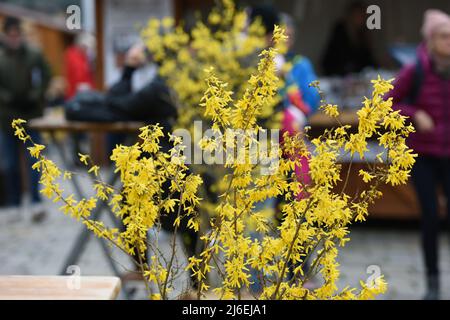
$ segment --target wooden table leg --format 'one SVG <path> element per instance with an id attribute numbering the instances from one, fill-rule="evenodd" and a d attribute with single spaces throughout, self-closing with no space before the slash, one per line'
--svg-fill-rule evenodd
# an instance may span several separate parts
<path id="1" fill-rule="evenodd" d="M 95 164 L 100 166 L 104 166 L 108 164 L 107 143 L 107 135 L 104 133 L 95 132 L 90 134 L 90 155 L 92 159 Z"/>

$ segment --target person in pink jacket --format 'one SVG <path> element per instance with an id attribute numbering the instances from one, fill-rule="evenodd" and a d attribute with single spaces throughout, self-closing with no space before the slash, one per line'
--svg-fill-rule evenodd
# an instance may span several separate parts
<path id="1" fill-rule="evenodd" d="M 427 292 L 424 299 L 431 300 L 438 300 L 440 295 L 438 259 L 438 237 L 440 226 L 439 222 L 437 194 L 436 189 L 437 185 L 442 185 L 447 199 L 450 199 L 450 16 L 442 11 L 434 10 L 428 10 L 425 14 L 424 24 L 422 30 L 424 41 L 417 50 L 417 60 L 415 64 L 406 66 L 397 77 L 394 90 L 388 96 L 393 98 L 395 109 L 400 110 L 403 115 L 409 116 L 415 127 L 417 132 L 410 136 L 408 143 L 419 156 L 412 172 L 412 176 L 415 186 L 422 213 L 422 243 L 426 270 Z M 446 206 L 449 218 L 450 216 L 450 206 Z"/>

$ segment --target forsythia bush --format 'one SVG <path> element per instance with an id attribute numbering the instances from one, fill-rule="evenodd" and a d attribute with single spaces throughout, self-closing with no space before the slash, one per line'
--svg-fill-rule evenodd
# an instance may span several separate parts
<path id="1" fill-rule="evenodd" d="M 228 186 L 221 195 L 208 229 L 199 234 L 204 246 L 200 254 L 189 258 L 185 269 L 192 269 L 199 284 L 197 294 L 199 300 L 211 289 L 220 299 L 241 299 L 243 290 L 250 286 L 250 270 L 255 270 L 262 285 L 262 293 L 256 298 L 263 299 L 371 299 L 387 290 L 382 276 L 370 283 L 361 282 L 361 288 L 337 288 L 339 278 L 338 249 L 349 241 L 349 227 L 352 223 L 365 220 L 368 214 L 368 206 L 383 195 L 377 189 L 383 182 L 394 186 L 406 183 L 416 155 L 405 145 L 405 140 L 414 129 L 399 112 L 392 110 L 392 101 L 382 98 L 392 87 L 391 82 L 379 78 L 373 81 L 373 94 L 363 102 L 363 107 L 358 111 L 359 125 L 356 133 L 349 133 L 349 127 L 338 125 L 312 141 L 314 151 L 309 149 L 301 137 L 285 135 L 281 149 L 273 148 L 272 156 L 278 159 L 278 166 L 267 175 L 261 175 L 258 169 L 261 165 L 251 163 L 248 157 L 241 157 L 245 161 L 229 162 L 224 165 L 229 172 L 222 181 Z M 77 199 L 72 195 L 66 195 L 58 182 L 62 179 L 72 179 L 72 173 L 61 171 L 54 162 L 44 155 L 45 146 L 35 144 L 23 127 L 24 120 L 15 120 L 12 125 L 18 138 L 29 145 L 29 153 L 39 161 L 32 167 L 41 173 L 42 193 L 53 201 L 62 203 L 61 211 L 79 220 L 99 237 L 104 238 L 125 252 L 139 257 L 137 264 L 150 285 L 158 289 L 150 295 L 155 299 L 167 299 L 179 271 L 174 262 L 176 241 L 172 242 L 173 250 L 170 259 L 165 259 L 156 244 L 148 242 L 147 237 L 150 230 L 158 228 L 161 215 L 176 215 L 174 239 L 181 219 L 187 219 L 189 227 L 198 230 L 197 206 L 200 200 L 197 193 L 202 181 L 198 175 L 190 174 L 184 162 L 182 142 L 180 138 L 171 136 L 174 146 L 168 153 L 160 151 L 159 140 L 164 135 L 159 125 L 141 128 L 140 142 L 128 147 L 119 145 L 110 156 L 122 184 L 119 191 L 97 179 L 95 185 L 96 196 L 88 199 Z M 276 95 L 278 86 L 274 60 L 278 50 L 274 47 L 262 51 L 256 72 L 251 76 L 245 91 L 240 99 L 235 101 L 225 82 L 215 75 L 215 69 L 208 70 L 205 91 L 199 108 L 212 121 L 214 130 L 225 136 L 230 129 L 258 132 L 257 118 L 265 101 Z M 376 140 L 386 151 L 378 155 L 379 164 L 359 173 L 368 188 L 353 196 L 342 190 L 335 192 L 336 185 L 344 175 L 338 162 L 343 152 L 363 158 L 368 146 L 368 139 Z M 99 201 L 107 201 L 111 209 L 126 227 L 124 231 L 106 227 L 101 221 L 91 221 L 90 214 Z M 260 211 L 255 204 L 278 196 L 283 196 L 282 219 L 279 225 Z M 300 165 L 299 156 L 308 158 L 312 183 L 304 184 L 292 171 Z M 248 153 L 252 144 L 257 143 L 253 135 L 241 136 L 239 153 Z M 204 148 L 219 150 L 225 148 L 225 138 L 202 144 Z M 314 276 L 322 277 L 322 285 L 313 291 L 303 285 Z M 212 289 L 207 278 L 213 269 L 218 273 L 222 284 Z M 336 105 L 323 105 L 324 112 L 338 120 L 339 111 Z M 90 167 L 88 171 L 96 177 L 100 168 L 89 163 L 89 156 L 81 155 L 80 160 Z M 283 31 L 276 27 L 273 40 L 275 45 L 284 39 Z M 248 236 L 250 224 L 261 234 L 260 240 Z M 164 193 L 162 187 L 169 181 L 169 191 Z M 288 277 L 290 265 L 294 267 L 292 276 Z M 145 252 L 149 252 L 150 258 L 145 262 Z"/>

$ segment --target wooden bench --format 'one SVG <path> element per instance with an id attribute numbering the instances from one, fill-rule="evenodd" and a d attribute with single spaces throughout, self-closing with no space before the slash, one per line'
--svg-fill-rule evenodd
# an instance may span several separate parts
<path id="1" fill-rule="evenodd" d="M 0 300 L 112 300 L 116 299 L 120 291 L 121 285 L 120 279 L 115 277 L 107 277 L 81 276 L 77 278 L 74 276 L 0 276 Z"/>

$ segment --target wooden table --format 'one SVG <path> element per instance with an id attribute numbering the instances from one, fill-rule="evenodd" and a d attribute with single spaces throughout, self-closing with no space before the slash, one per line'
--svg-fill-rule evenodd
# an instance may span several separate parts
<path id="1" fill-rule="evenodd" d="M 0 276 L 0 300 L 112 300 L 116 299 L 120 291 L 121 285 L 120 279 L 115 277 L 94 277 L 82 276 L 77 279 L 73 276 Z"/>

